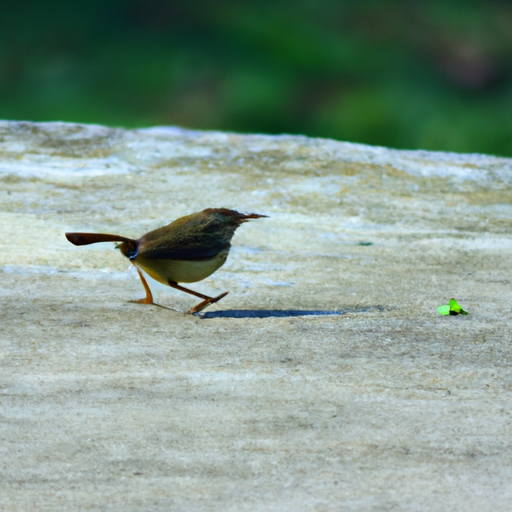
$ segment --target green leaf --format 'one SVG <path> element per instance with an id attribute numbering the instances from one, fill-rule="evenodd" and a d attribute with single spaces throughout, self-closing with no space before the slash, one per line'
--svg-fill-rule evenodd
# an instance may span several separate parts
<path id="1" fill-rule="evenodd" d="M 449 304 L 450 314 L 456 314 L 454 315 L 460 314 L 460 313 L 462 309 L 455 299 L 451 298 Z"/>
<path id="2" fill-rule="evenodd" d="M 456 300 L 452 298 L 449 303 L 450 315 L 457 315 L 459 314 L 466 315 L 469 313 L 462 309 L 462 308 L 457 302 Z"/>
<path id="3" fill-rule="evenodd" d="M 439 314 L 444 316 L 449 315 L 455 316 L 460 314 L 463 315 L 467 315 L 468 313 L 467 311 L 463 310 L 456 300 L 452 298 L 448 305 L 443 305 L 438 307 Z"/>
<path id="4" fill-rule="evenodd" d="M 438 307 L 438 311 L 440 315 L 450 315 L 450 306 L 448 305 L 443 305 Z"/>
<path id="5" fill-rule="evenodd" d="M 441 316 L 450 315 L 455 316 L 460 314 L 463 315 L 467 315 L 468 313 L 467 311 L 463 310 L 456 300 L 452 298 L 449 303 L 449 305 L 443 305 L 438 307 L 438 311 Z"/>

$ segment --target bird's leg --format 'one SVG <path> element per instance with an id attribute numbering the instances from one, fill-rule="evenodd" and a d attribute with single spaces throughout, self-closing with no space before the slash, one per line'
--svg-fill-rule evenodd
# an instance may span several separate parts
<path id="1" fill-rule="evenodd" d="M 130 302 L 145 304 L 154 304 L 153 299 L 152 293 L 146 280 L 144 276 L 137 266 L 136 269 L 146 292 L 146 297 L 142 299 L 132 301 Z"/>
<path id="2" fill-rule="evenodd" d="M 216 302 L 217 302 L 226 296 L 229 292 L 225 292 L 214 298 L 210 298 L 206 299 L 200 303 L 189 310 L 189 313 L 193 313 L 192 314 L 201 312 L 203 310 L 210 305 Z"/>
<path id="3" fill-rule="evenodd" d="M 220 300 L 228 294 L 228 292 L 225 292 L 216 297 L 213 298 L 200 293 L 189 289 L 179 285 L 175 282 L 169 281 L 169 286 L 179 290 L 196 296 L 205 300 L 189 310 L 189 313 L 197 313 L 201 311 L 210 305 Z"/>

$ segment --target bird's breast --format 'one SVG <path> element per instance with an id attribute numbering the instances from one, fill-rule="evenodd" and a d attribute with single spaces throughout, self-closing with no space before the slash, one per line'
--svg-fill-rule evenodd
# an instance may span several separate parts
<path id="1" fill-rule="evenodd" d="M 154 279 L 165 284 L 169 284 L 169 281 L 179 283 L 188 283 L 200 281 L 204 279 L 213 273 L 225 263 L 229 251 L 223 251 L 212 258 L 201 260 L 179 260 L 149 259 L 139 255 L 131 261 L 143 270 Z"/>

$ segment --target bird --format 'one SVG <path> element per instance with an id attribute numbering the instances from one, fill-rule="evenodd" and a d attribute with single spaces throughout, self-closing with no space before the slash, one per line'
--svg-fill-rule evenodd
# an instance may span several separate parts
<path id="1" fill-rule="evenodd" d="M 225 208 L 208 208 L 202 211 L 181 217 L 169 224 L 149 232 L 137 240 L 118 235 L 99 233 L 65 232 L 68 241 L 75 245 L 80 246 L 103 242 L 119 242 L 117 246 L 121 253 L 134 264 L 146 292 L 146 297 L 132 302 L 144 304 L 155 304 L 150 288 L 142 272 L 143 271 L 156 280 L 171 287 L 203 299 L 200 303 L 190 309 L 189 313 L 197 313 L 226 296 L 229 292 L 225 292 L 215 297 L 210 297 L 180 285 L 179 283 L 191 283 L 200 281 L 211 275 L 225 263 L 231 246 L 231 240 L 237 228 L 243 223 L 253 219 L 266 218 L 266 215 L 251 213 L 247 214 Z"/>

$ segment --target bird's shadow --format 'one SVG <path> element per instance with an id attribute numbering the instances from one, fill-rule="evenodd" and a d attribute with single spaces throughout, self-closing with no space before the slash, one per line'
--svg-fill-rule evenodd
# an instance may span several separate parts
<path id="1" fill-rule="evenodd" d="M 225 318 L 236 318 L 240 319 L 247 318 L 267 318 L 278 317 L 283 318 L 313 316 L 340 316 L 352 313 L 362 313 L 380 311 L 386 310 L 383 306 L 369 306 L 367 307 L 353 307 L 336 310 L 297 310 L 293 309 L 287 310 L 279 310 L 275 309 L 269 310 L 238 310 L 234 309 L 230 310 L 213 311 L 196 314 L 202 319 Z"/>

